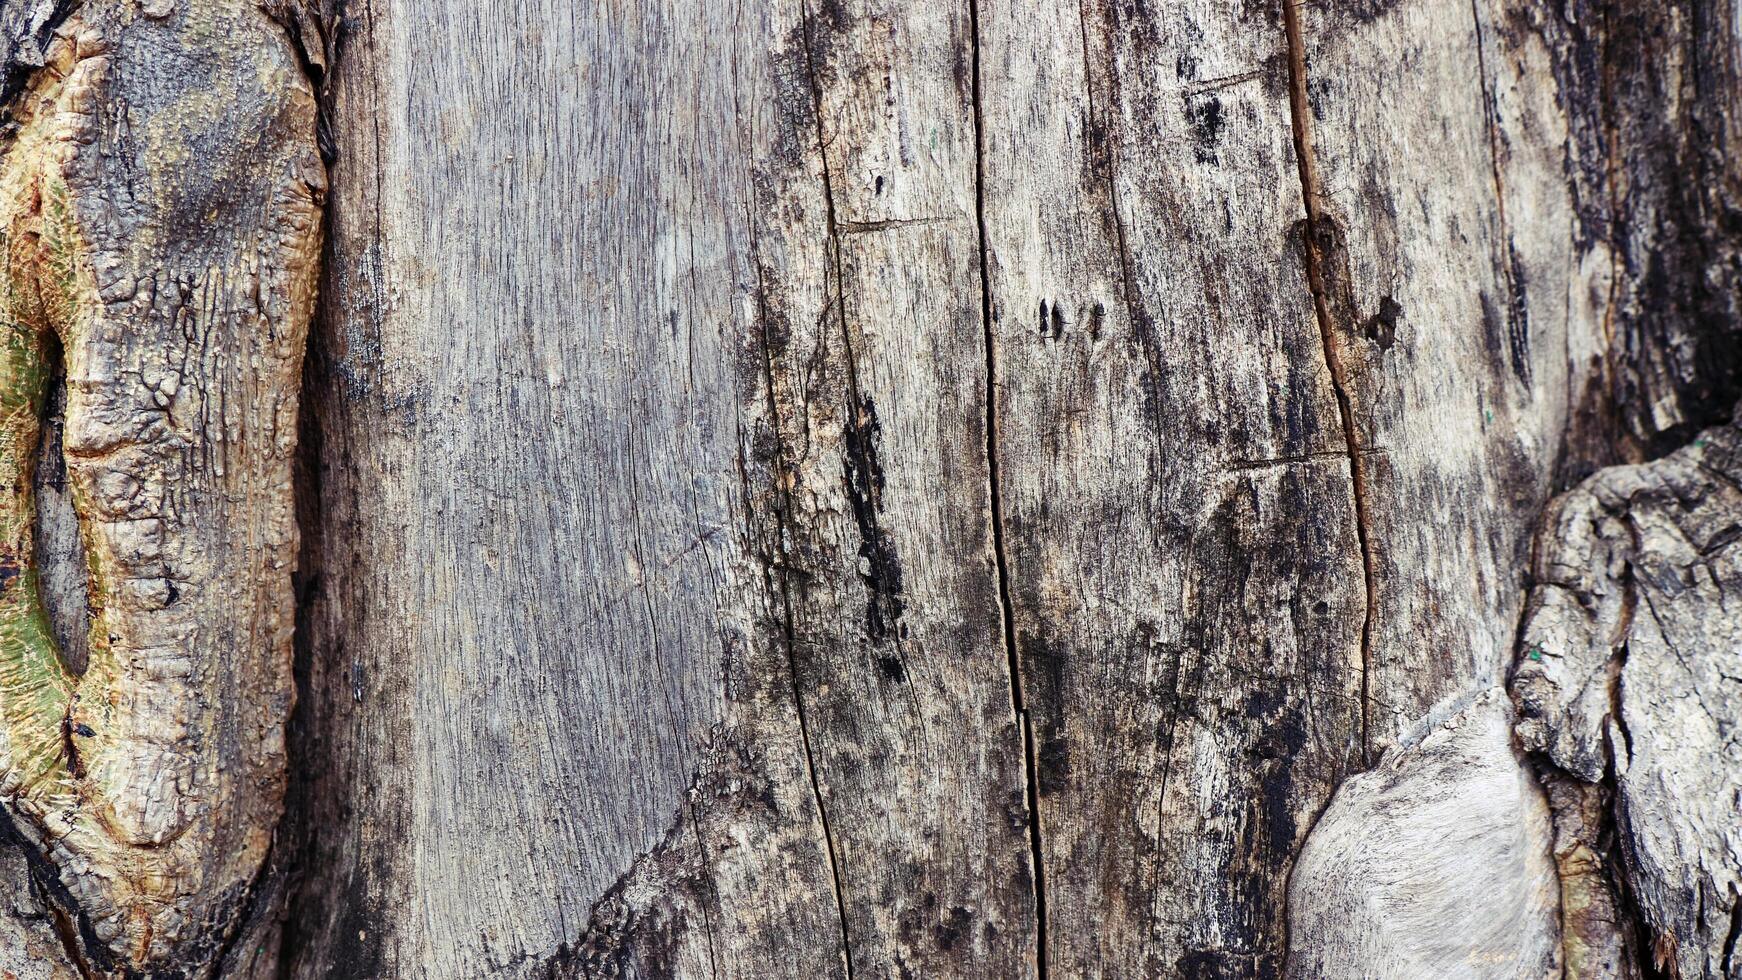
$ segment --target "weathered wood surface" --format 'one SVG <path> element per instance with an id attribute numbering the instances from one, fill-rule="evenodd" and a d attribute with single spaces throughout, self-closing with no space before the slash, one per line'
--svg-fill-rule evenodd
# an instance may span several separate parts
<path id="1" fill-rule="evenodd" d="M 1646 26 L 1618 6 L 1391 3 L 1271 5 L 766 3 L 502 9 L 382 0 L 352 6 L 331 109 L 340 151 L 326 313 L 311 377 L 317 466 L 304 626 L 310 697 L 302 720 L 309 879 L 293 911 L 294 973 L 310 976 L 829 974 L 1052 975 L 1275 976 L 1285 969 L 1290 869 L 1340 783 L 1375 764 L 1408 770 L 1443 730 L 1492 733 L 1501 708 L 1451 730 L 1476 695 L 1505 684 L 1526 592 L 1529 538 L 1551 489 L 1618 457 L 1654 452 L 1711 412 L 1728 325 L 1721 288 L 1683 283 L 1695 259 L 1726 256 L 1662 158 L 1718 160 L 1679 124 L 1650 128 L 1659 50 L 1734 51 L 1723 4 L 1681 4 Z M 1436 819 L 1502 828 L 1500 879 L 1533 916 L 1495 933 L 1506 902 L 1471 906 L 1470 945 L 1513 934 L 1518 962 L 1557 962 L 1539 886 L 1554 844 L 1541 797 L 1503 740 L 1487 739 L 1416 827 L 1426 843 L 1404 871 L 1424 881 L 1460 837 L 1434 838 Z M 1297 884 L 1292 905 L 1328 944 L 1393 924 L 1338 919 L 1334 897 Z M 1684 92 L 1684 118 L 1728 120 L 1727 89 L 1706 75 Z M 1646 261 L 1671 236 L 1687 253 Z"/>
<path id="2" fill-rule="evenodd" d="M 1513 247 L 1499 212 L 1477 25 L 1468 8 L 1400 3 L 1377 13 L 1304 6 L 1292 30 L 1278 7 L 1182 8 L 1145 18 L 1122 6 L 1054 23 L 1032 8 L 985 16 L 985 48 L 1012 83 L 987 85 L 988 109 L 988 250 L 1001 350 L 1006 506 L 1017 629 L 1035 705 L 1055 968 L 1065 975 L 1274 975 L 1283 967 L 1287 870 L 1333 789 L 1460 695 L 1502 683 L 1522 595 L 1523 553 L 1550 480 L 1567 411 L 1568 345 L 1586 346 L 1588 325 L 1545 303 L 1515 344 L 1506 340 L 1511 247 L 1567 292 L 1565 230 Z M 1559 152 L 1535 152 L 1559 173 Z"/>
<path id="3" fill-rule="evenodd" d="M 392 175 L 380 188 L 339 182 L 327 360 L 338 395 L 320 416 L 322 527 L 311 627 L 317 730 L 385 750 L 411 785 L 380 787 L 377 762 L 322 777 L 310 799 L 358 801 L 372 864 L 322 860 L 338 897 L 309 924 L 310 972 L 444 976 L 484 971 L 756 972 L 775 962 L 809 975 L 902 964 L 919 973 L 1022 973 L 1035 945 L 1021 753 L 1003 648 L 985 465 L 985 401 L 970 75 L 952 73 L 969 44 L 966 11 L 808 20 L 798 8 L 701 13 L 687 6 L 597 13 L 598 21 L 557 28 L 540 17 L 483 36 L 449 30 L 440 7 L 370 11 L 341 71 L 334 118 L 362 118 L 370 99 L 409 105 L 418 126 L 384 118 L 382 135 L 340 125 L 341 166 Z M 498 82 L 406 56 L 433 43 L 504 71 Z M 365 476 L 351 460 L 416 458 L 430 465 Z M 464 541 L 464 548 L 413 582 L 398 571 Z M 833 53 L 863 47 L 892 60 L 876 74 Z M 546 118 L 510 109 L 527 91 L 543 92 Z M 524 442 L 529 410 L 552 437 Z M 422 651 L 456 643 L 453 661 L 431 661 Z M 525 597 L 509 604 L 465 600 L 482 592 Z M 397 815 L 373 830 L 388 791 Z M 405 86 L 384 98 L 361 83 Z M 357 734 L 328 727 L 349 714 Z M 502 800 L 530 808 L 504 819 Z M 526 849 L 529 823 L 548 828 Z"/>
<path id="4" fill-rule="evenodd" d="M 304 638 L 311 649 L 306 752 L 338 763 L 310 774 L 311 876 L 292 931 L 300 975 L 344 977 L 704 973 L 846 975 L 844 930 L 857 925 L 837 898 L 848 848 L 824 830 L 847 772 L 826 774 L 806 725 L 824 696 L 863 701 L 864 690 L 817 671 L 811 633 L 828 629 L 829 579 L 852 587 L 836 599 L 839 631 L 869 628 L 855 522 L 844 498 L 844 389 L 835 373 L 828 443 L 804 444 L 803 388 L 814 368 L 781 348 L 842 360 L 826 265 L 830 238 L 805 42 L 796 13 L 715 5 L 633 6 L 577 12 L 532 6 L 500 9 L 486 28 L 462 7 L 379 3 L 358 7 L 334 88 L 339 160 L 326 319 L 311 388 L 329 392 L 309 435 L 319 446 Z M 826 459 L 821 503 L 801 502 L 789 459 L 810 451 Z M 769 392 L 774 371 L 800 394 Z M 800 506 L 834 522 L 801 525 Z M 952 746 L 977 736 L 958 721 Z"/>
<path id="5" fill-rule="evenodd" d="M 341 978 L 675 976 L 1637 976 L 1643 947 L 1689 976 L 1733 976 L 1734 869 L 1708 831 L 1725 825 L 1721 779 L 1663 798 L 1694 719 L 1650 699 L 1722 684 L 1662 674 L 1551 728 L 1585 746 L 1615 711 L 1634 728 L 1638 766 L 1554 754 L 1523 671 L 1526 762 L 1507 738 L 1506 686 L 1530 584 L 1529 543 L 1548 497 L 1604 465 L 1659 455 L 1723 415 L 1737 392 L 1739 26 L 1735 0 L 1229 3 L 844 0 L 477 5 L 459 0 L 351 0 L 335 36 L 312 5 L 267 4 L 305 87 L 325 86 L 335 155 L 323 302 L 305 376 L 296 621 L 299 690 L 289 814 L 251 902 L 206 894 L 232 943 L 225 975 Z M 0 967 L 60 943 L 45 909 L 64 899 L 18 881 L 22 848 L 1 865 Z M 58 5 L 0 2 L 6 81 L 28 76 Z M 1672 590 L 1662 638 L 1722 643 L 1710 589 Z M 1681 469 L 1660 498 L 1599 520 L 1670 515 L 1672 490 L 1699 488 L 1715 526 L 1730 492 Z M 53 547 L 43 558 L 54 615 L 78 605 Z M 1675 548 L 1623 543 L 1637 567 L 1693 568 Z M 36 532 L 65 546 L 65 511 L 39 505 Z M 1567 517 L 1624 476 L 1611 469 L 1556 512 Z M 1605 596 L 1632 580 L 1569 556 Z M 1586 633 L 1619 629 L 1612 609 L 1593 607 Z M 1605 645 L 1578 654 L 1627 681 Z M 253 4 L 218 5 L 254 25 Z"/>

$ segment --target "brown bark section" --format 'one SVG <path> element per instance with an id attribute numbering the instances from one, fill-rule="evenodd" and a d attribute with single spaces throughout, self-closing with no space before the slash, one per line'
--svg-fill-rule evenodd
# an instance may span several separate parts
<path id="1" fill-rule="evenodd" d="M 316 97 L 302 56 L 282 25 L 254 6 L 180 0 L 174 3 L 86 2 L 57 26 L 13 111 L 3 159 L 7 245 L 9 516 L 23 523 L 8 557 L 5 700 L 8 818 L 30 869 L 35 903 L 53 920 L 65 969 L 91 975 L 213 976 L 242 929 L 279 824 L 286 781 L 285 725 L 291 706 L 292 573 L 297 549 L 291 481 L 303 346 L 314 300 L 326 175 L 316 147 Z M 31 529 L 35 504 L 29 493 L 48 380 L 65 377 L 64 429 L 58 433 L 86 577 L 81 617 L 89 628 L 88 663 L 75 675 L 55 649 L 40 606 Z"/>

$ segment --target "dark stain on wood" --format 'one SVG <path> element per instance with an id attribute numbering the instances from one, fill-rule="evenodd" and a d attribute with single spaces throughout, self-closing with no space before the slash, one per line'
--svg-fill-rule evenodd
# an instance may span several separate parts
<path id="1" fill-rule="evenodd" d="M 1220 98 L 1212 93 L 1194 97 L 1188 96 L 1186 100 L 1186 117 L 1191 128 L 1196 161 L 1210 166 L 1217 162 L 1216 143 L 1225 125 L 1224 107 Z"/>
<path id="2" fill-rule="evenodd" d="M 879 455 L 881 428 L 873 399 L 864 395 L 856 412 L 851 413 L 844 430 L 843 474 L 847 494 L 860 535 L 859 575 L 867 590 L 866 632 L 874 642 L 897 636 L 905 606 L 902 582 L 902 569 L 892 541 L 880 524 L 885 478 Z"/>
<path id="3" fill-rule="evenodd" d="M 1389 351 L 1395 342 L 1398 325 L 1403 316 L 1403 308 L 1392 296 L 1386 296 L 1381 299 L 1378 310 L 1366 320 L 1362 334 L 1382 351 Z"/>

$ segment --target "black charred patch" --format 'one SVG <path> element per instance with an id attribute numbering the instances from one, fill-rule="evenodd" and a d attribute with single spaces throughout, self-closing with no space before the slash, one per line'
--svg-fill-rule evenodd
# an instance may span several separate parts
<path id="1" fill-rule="evenodd" d="M 897 636 L 904 609 L 902 570 L 893 543 L 880 524 L 885 479 L 879 456 L 881 429 L 873 400 L 865 395 L 856 411 L 851 412 L 845 427 L 844 481 L 846 491 L 860 534 L 858 572 L 868 591 L 866 632 L 874 642 Z"/>
<path id="2" fill-rule="evenodd" d="M 1507 323 L 1508 350 L 1511 368 L 1520 383 L 1529 386 L 1531 379 L 1530 348 L 1530 328 L 1527 303 L 1528 287 L 1527 274 L 1516 251 L 1509 242 L 1508 251 L 1512 294 Z"/>
<path id="3" fill-rule="evenodd" d="M 939 902 L 935 893 L 928 891 L 922 893 L 917 901 L 904 908 L 896 918 L 896 934 L 904 943 L 913 944 L 922 936 L 927 921 L 935 917 Z"/>
<path id="4" fill-rule="evenodd" d="M 1403 315 L 1403 308 L 1392 296 L 1382 297 L 1378 311 L 1367 320 L 1363 328 L 1364 337 L 1379 347 L 1381 351 L 1388 351 L 1395 342 L 1397 326 Z"/>
<path id="5" fill-rule="evenodd" d="M 1061 739 L 1053 738 L 1046 741 L 1042 744 L 1037 754 L 1036 775 L 1038 792 L 1043 796 L 1050 795 L 1068 787 L 1071 773 L 1071 764 L 1068 745 Z"/>
<path id="6" fill-rule="evenodd" d="M 973 920 L 972 914 L 967 908 L 960 906 L 952 906 L 942 924 L 936 929 L 936 937 L 939 948 L 945 952 L 950 951 L 961 937 L 970 931 Z"/>
<path id="7" fill-rule="evenodd" d="M 1482 315 L 1482 335 L 1488 364 L 1493 365 L 1501 363 L 1506 348 L 1504 319 L 1499 308 L 1490 294 L 1484 291 L 1479 296 Z"/>
<path id="8" fill-rule="evenodd" d="M 344 894 L 337 897 L 342 906 L 333 934 L 337 940 L 331 947 L 327 976 L 339 980 L 363 980 L 384 975 L 388 967 L 384 955 L 385 941 L 388 936 L 386 908 L 377 891 L 373 875 L 366 871 L 349 879 Z M 299 931 L 293 923 L 291 938 L 298 937 Z"/>
<path id="9" fill-rule="evenodd" d="M 1255 864 L 1280 869 L 1286 866 L 1293 851 L 1298 827 L 1294 809 L 1299 802 L 1293 768 L 1295 758 L 1307 742 L 1306 722 L 1297 706 L 1285 706 L 1268 718 L 1265 728 L 1252 745 L 1252 751 L 1269 764 L 1261 778 L 1258 821 L 1261 836 L 1252 842 L 1257 851 Z"/>
<path id="10" fill-rule="evenodd" d="M 1215 147 L 1225 124 L 1223 103 L 1214 94 L 1188 98 L 1185 109 L 1193 140 L 1194 154 L 1198 162 L 1208 164 L 1216 163 Z"/>
<path id="11" fill-rule="evenodd" d="M 877 658 L 876 663 L 879 673 L 888 680 L 898 683 L 905 682 L 907 678 L 907 672 L 901 660 L 897 657 L 890 655 L 885 655 Z"/>
<path id="12" fill-rule="evenodd" d="M 1393 12 L 1401 4 L 1403 0 L 1333 0 L 1325 5 L 1326 11 L 1330 14 L 1334 22 L 1339 22 L 1347 26 L 1356 26 L 1370 24 Z"/>
<path id="13" fill-rule="evenodd" d="M 949 953 L 962 938 L 970 937 L 974 929 L 975 917 L 971 909 L 961 906 L 952 906 L 940 915 L 940 902 L 934 893 L 927 891 L 918 900 L 901 911 L 896 922 L 896 934 L 904 944 L 920 947 L 934 945 L 940 952 Z M 900 971 L 903 976 L 933 976 L 937 970 L 917 970 L 903 964 Z"/>

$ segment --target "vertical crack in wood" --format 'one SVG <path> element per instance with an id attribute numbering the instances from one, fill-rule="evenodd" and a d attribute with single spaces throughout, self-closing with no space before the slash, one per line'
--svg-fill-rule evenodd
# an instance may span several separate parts
<path id="1" fill-rule="evenodd" d="M 1481 94 L 1499 236 L 1501 276 L 1507 291 L 1507 326 L 1510 342 L 1515 349 L 1528 341 L 1528 324 L 1517 251 L 1514 247 L 1509 219 L 1507 214 L 1501 162 L 1501 137 L 1497 115 L 1499 110 L 1489 72 L 1485 38 L 1478 0 L 1471 0 L 1470 8 L 1476 49 L 1478 78 Z M 1529 361 L 1514 358 L 1515 368 L 1522 372 L 1521 377 L 1526 379 L 1530 377 Z"/>
<path id="2" fill-rule="evenodd" d="M 1351 474 L 1355 527 L 1363 570 L 1365 605 L 1360 638 L 1361 678 L 1361 746 L 1364 765 L 1372 767 L 1370 660 L 1377 605 L 1375 559 L 1369 526 L 1366 462 L 1354 413 L 1349 367 L 1345 360 L 1341 331 L 1350 326 L 1337 324 L 1331 310 L 1324 276 L 1321 235 L 1336 234 L 1319 207 L 1320 183 L 1313 146 L 1305 45 L 1299 10 L 1305 0 L 1281 0 L 1287 48 L 1289 105 L 1293 140 L 1306 218 L 1303 251 L 1307 278 L 1326 363 L 1338 408 Z"/>
<path id="3" fill-rule="evenodd" d="M 968 0 L 971 54 L 971 83 L 975 158 L 974 191 L 985 364 L 985 447 L 995 570 L 1013 716 L 1018 729 L 1027 808 L 1032 884 L 1036 924 L 1036 970 L 1042 980 L 1048 976 L 1048 950 L 1046 886 L 1042 823 L 1039 802 L 1038 769 L 1032 723 L 1027 703 L 1016 635 L 1009 560 L 1005 534 L 999 449 L 997 345 L 994 325 L 984 193 L 985 156 L 979 0 Z"/>
<path id="4" fill-rule="evenodd" d="M 799 677 L 796 643 L 795 615 L 792 608 L 789 564 L 782 555 L 778 565 L 779 595 L 782 614 L 782 639 L 785 649 L 790 686 L 810 790 L 817 809 L 824 840 L 824 852 L 828 862 L 848 977 L 852 978 L 852 960 L 845 906 L 835 842 L 820 786 Z M 766 287 L 758 262 L 759 341 L 764 355 L 764 379 L 771 417 L 779 431 L 778 400 L 775 395 L 775 378 L 767 330 Z M 788 466 L 783 440 L 777 439 L 775 492 L 778 503 L 777 520 L 780 538 L 776 545 L 784 551 L 790 532 L 791 501 L 785 476 Z M 770 585 L 776 576 L 769 574 Z"/>
<path id="5" fill-rule="evenodd" d="M 1732 898 L 1733 902 L 1730 927 L 1724 942 L 1722 954 L 1722 969 L 1725 976 L 1736 976 L 1735 953 L 1739 938 L 1742 934 L 1742 893 L 1733 893 Z"/>
<path id="6" fill-rule="evenodd" d="M 825 301 L 839 319 L 848 375 L 849 395 L 847 424 L 854 427 L 861 405 L 858 393 L 857 374 L 847 330 L 842 298 L 840 247 L 822 117 L 822 89 L 815 61 L 815 21 L 807 2 L 801 8 L 805 61 L 810 85 L 827 225 L 828 253 L 825 275 L 833 278 L 832 297 Z M 805 711 L 797 659 L 794 615 L 792 610 L 790 573 L 782 562 L 782 600 L 785 611 L 786 641 L 793 693 L 808 773 L 823 832 L 840 928 L 847 980 L 853 980 L 854 968 L 848 917 L 840 869 L 841 861 L 821 789 Z M 767 383 L 773 411 L 774 387 L 772 356 L 765 333 L 763 340 L 764 355 L 770 360 Z M 790 500 L 782 480 L 784 520 L 790 521 Z M 829 283 L 825 283 L 824 296 L 830 296 Z"/>

